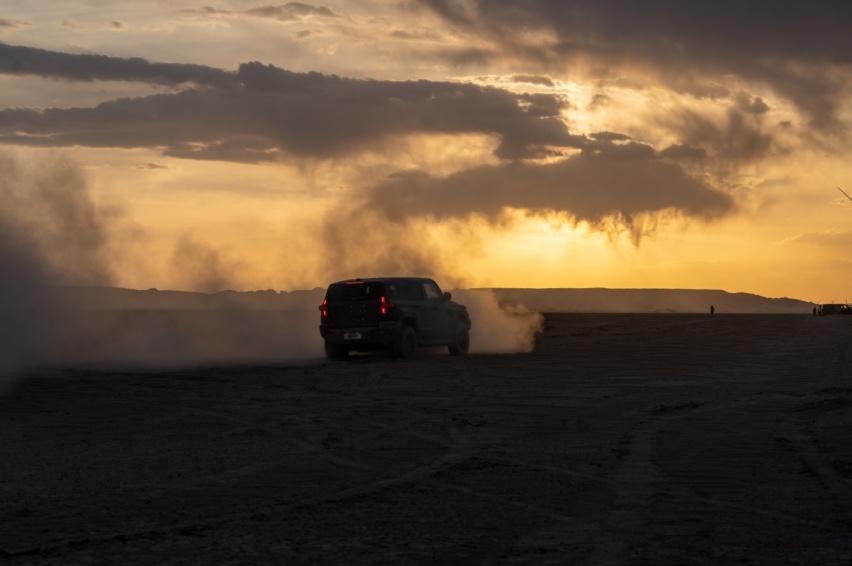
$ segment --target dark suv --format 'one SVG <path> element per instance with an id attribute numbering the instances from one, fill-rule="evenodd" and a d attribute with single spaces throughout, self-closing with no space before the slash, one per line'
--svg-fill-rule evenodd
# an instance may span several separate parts
<path id="1" fill-rule="evenodd" d="M 447 346 L 451 355 L 467 354 L 469 346 L 469 331 L 471 323 L 466 307 L 451 300 L 451 293 L 443 292 L 432 279 L 420 278 L 386 277 L 382 278 L 350 279 L 330 284 L 321 307 L 320 332 L 325 342 L 326 356 L 330 359 L 343 359 L 352 351 L 388 350 L 392 356 L 407 359 L 413 358 L 419 346 Z"/>

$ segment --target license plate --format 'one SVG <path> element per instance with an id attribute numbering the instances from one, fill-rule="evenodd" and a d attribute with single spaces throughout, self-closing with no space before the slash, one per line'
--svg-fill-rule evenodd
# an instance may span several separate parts
<path id="1" fill-rule="evenodd" d="M 347 332 L 343 335 L 344 340 L 361 340 L 363 335 L 359 332 Z"/>

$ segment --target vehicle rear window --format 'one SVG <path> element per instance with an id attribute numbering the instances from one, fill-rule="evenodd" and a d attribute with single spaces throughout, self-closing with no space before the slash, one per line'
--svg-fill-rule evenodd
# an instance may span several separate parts
<path id="1" fill-rule="evenodd" d="M 423 300 L 423 291 L 422 287 L 419 283 L 411 281 L 406 281 L 401 284 L 401 292 L 400 294 L 401 298 L 409 300 Z"/>
<path id="2" fill-rule="evenodd" d="M 390 299 L 397 299 L 401 297 L 399 286 L 396 282 L 389 282 L 385 284 L 386 297 Z"/>
<path id="3" fill-rule="evenodd" d="M 349 301 L 380 300 L 381 296 L 385 294 L 384 284 L 376 282 L 363 282 L 359 283 L 337 283 L 329 286 L 326 296 L 327 300 L 332 301 Z"/>

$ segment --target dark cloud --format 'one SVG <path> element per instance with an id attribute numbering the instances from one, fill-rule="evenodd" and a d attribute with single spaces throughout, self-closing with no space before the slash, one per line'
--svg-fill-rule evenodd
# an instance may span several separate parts
<path id="1" fill-rule="evenodd" d="M 591 143 L 583 150 L 587 154 L 604 156 L 608 159 L 624 159 L 653 161 L 658 158 L 658 154 L 652 146 L 645 144 L 631 141 L 627 143 L 610 143 L 607 141 L 599 142 Z"/>
<path id="2" fill-rule="evenodd" d="M 590 134 L 589 137 L 596 140 L 613 141 L 625 141 L 630 140 L 630 137 L 624 134 L 613 132 L 603 131 L 605 132 L 598 132 Z"/>
<path id="3" fill-rule="evenodd" d="M 660 151 L 661 156 L 678 161 L 684 160 L 699 161 L 704 161 L 707 157 L 707 151 L 702 148 L 690 147 L 692 146 L 681 144 L 674 144 Z"/>
<path id="4" fill-rule="evenodd" d="M 662 161 L 637 143 L 624 146 L 611 146 L 605 151 L 587 152 L 553 164 L 514 163 L 496 166 L 483 166 L 443 178 L 409 175 L 389 179 L 370 192 L 365 209 L 382 211 L 387 218 L 401 221 L 415 217 L 456 218 L 480 216 L 497 223 L 505 207 L 524 209 L 534 213 L 565 212 L 574 219 L 598 227 L 614 223 L 634 232 L 636 240 L 643 234 L 634 231 L 641 228 L 634 221 L 644 217 L 674 212 L 709 221 L 733 210 L 734 204 L 730 197 L 685 174 L 679 167 Z"/>
<path id="5" fill-rule="evenodd" d="M 535 75 L 521 74 L 517 74 L 510 77 L 514 82 L 518 82 L 541 85 L 544 86 L 555 86 L 555 84 L 551 78 L 547 76 Z"/>
<path id="6" fill-rule="evenodd" d="M 686 174 L 676 163 L 688 157 L 694 161 L 709 151 L 730 160 L 758 156 L 768 151 L 769 141 L 759 127 L 762 100 L 744 96 L 723 125 L 696 114 L 684 113 L 670 118 L 669 127 L 681 133 L 685 142 L 662 153 L 619 132 L 603 131 L 588 137 L 571 134 L 560 115 L 571 104 L 564 96 L 513 92 L 466 83 L 361 80 L 317 73 L 297 73 L 254 62 L 241 65 L 236 73 L 218 75 L 227 79 L 225 88 L 218 88 L 213 82 L 172 93 L 108 101 L 93 108 L 9 109 L 0 112 L 0 141 L 34 146 L 151 147 L 175 157 L 259 163 L 289 158 L 322 159 L 354 156 L 369 149 L 391 149 L 395 139 L 421 134 L 487 134 L 499 140 L 494 153 L 504 164 L 477 168 L 441 179 L 409 172 L 397 175 L 367 193 L 368 209 L 395 221 L 414 217 L 463 218 L 474 214 L 496 223 L 506 206 L 538 212 L 558 211 L 594 226 L 619 225 L 632 231 L 636 240 L 647 227 L 636 224 L 650 216 L 673 213 L 705 219 L 713 219 L 733 209 L 731 199 Z M 142 60 L 70 58 L 81 66 L 70 75 L 89 79 L 109 67 L 114 76 L 151 77 L 152 65 Z M 207 68 L 160 65 L 176 82 L 195 73 L 209 75 Z M 534 165 L 522 160 L 558 158 L 556 163 Z M 62 60 L 58 55 L 40 51 L 42 61 Z M 218 258 L 196 252 L 206 265 Z M 181 252 L 200 251 L 186 242 Z"/>
<path id="7" fill-rule="evenodd" d="M 287 21 L 300 20 L 306 17 L 313 16 L 317 16 L 329 18 L 338 18 L 342 16 L 326 6 L 318 5 L 312 5 L 299 2 L 289 2 L 285 4 L 275 6 L 267 5 L 249 9 L 244 11 L 244 13 L 250 15 Z"/>
<path id="8" fill-rule="evenodd" d="M 78 81 L 109 80 L 120 81 L 138 81 L 174 85 L 190 83 L 201 85 L 211 85 L 223 88 L 234 84 L 234 73 L 201 65 L 165 63 L 152 63 L 140 58 L 124 58 L 85 54 L 70 54 L 29 47 L 8 45 L 0 43 L 0 73 L 28 74 L 50 78 Z"/>
<path id="9" fill-rule="evenodd" d="M 849 74 L 834 72 L 852 63 L 852 42 L 845 40 L 852 25 L 852 4 L 845 2 L 802 3 L 796 0 L 727 1 L 708 3 L 663 0 L 650 3 L 625 0 L 527 0 L 521 3 L 508 0 L 464 3 L 447 0 L 420 0 L 417 4 L 425 6 L 455 28 L 456 32 L 489 40 L 488 47 L 478 47 L 475 55 L 466 48 L 447 53 L 447 59 L 459 64 L 516 60 L 528 68 L 563 69 L 581 56 L 603 68 L 636 64 L 683 91 L 719 97 L 726 90 L 714 80 L 730 76 L 766 83 L 810 114 L 814 126 L 828 127 L 836 123 L 837 100 L 850 90 Z M 530 37 L 555 39 L 529 41 Z M 524 28 L 525 34 L 513 33 Z"/>
<path id="10" fill-rule="evenodd" d="M 466 267 L 482 253 L 484 242 L 476 227 L 481 221 L 500 229 L 511 225 L 511 217 L 506 215 L 507 208 L 520 209 L 534 215 L 558 214 L 567 221 L 612 235 L 627 232 L 635 246 L 670 219 L 682 217 L 710 222 L 735 210 L 733 198 L 690 176 L 671 160 L 664 159 L 649 146 L 619 139 L 616 143 L 604 140 L 593 142 L 576 155 L 552 163 L 514 162 L 473 168 L 440 178 L 419 170 L 398 171 L 384 181 L 355 194 L 323 216 L 321 260 L 324 272 L 338 278 L 353 273 L 433 273 L 460 286 L 472 275 Z M 440 221 L 443 231 L 435 231 L 435 221 Z M 448 248 L 444 237 L 454 243 Z"/>
<path id="11" fill-rule="evenodd" d="M 709 222 L 734 210 L 731 197 L 688 175 L 680 168 L 636 144 L 601 144 L 597 148 L 551 164 L 515 162 L 494 166 L 482 166 L 440 178 L 421 171 L 400 171 L 358 196 L 354 195 L 323 216 L 319 257 L 325 274 L 336 279 L 356 273 L 367 276 L 389 273 L 422 273 L 435 275 L 450 285 L 465 286 L 474 275 L 467 266 L 483 253 L 485 243 L 476 227 L 482 221 L 501 229 L 512 224 L 505 212 L 507 207 L 524 210 L 533 215 L 562 214 L 568 222 L 583 223 L 595 230 L 612 235 L 627 232 L 636 246 L 669 219 L 682 216 Z M 435 220 L 441 221 L 441 231 L 435 230 Z"/>
<path id="12" fill-rule="evenodd" d="M 715 158 L 720 165 L 733 165 L 755 161 L 768 155 L 774 147 L 771 132 L 766 130 L 760 120 L 759 112 L 751 111 L 747 113 L 731 107 L 723 118 L 710 117 L 694 111 L 684 110 L 667 114 L 662 120 L 668 127 L 675 131 L 683 142 L 682 146 L 705 151 L 710 156 Z"/>
<path id="13" fill-rule="evenodd" d="M 539 155 L 550 147 L 563 148 L 582 147 L 586 138 L 571 134 L 558 114 L 569 103 L 563 97 L 543 94 L 514 94 L 504 90 L 468 84 L 421 81 L 398 82 L 349 79 L 316 73 L 296 73 L 258 63 L 246 63 L 233 75 L 218 75 L 228 79 L 226 88 L 216 88 L 208 80 L 207 87 L 188 89 L 175 93 L 109 101 L 94 108 L 48 109 L 8 109 L 0 112 L 0 140 L 10 143 L 41 146 L 164 147 L 166 153 L 177 156 L 254 162 L 270 160 L 279 152 L 299 157 L 328 158 L 357 153 L 398 136 L 428 133 L 449 134 L 473 133 L 492 134 L 502 139 L 495 155 L 509 160 Z M 131 59 L 93 58 L 71 59 L 85 64 L 86 70 L 65 71 L 69 77 L 116 76 L 132 77 L 151 76 L 153 67 L 162 68 L 167 75 L 172 66 Z M 207 75 L 206 68 L 178 65 L 171 75 L 176 81 L 193 75 L 194 70 Z M 59 61 L 63 57 L 43 56 L 41 61 Z M 127 63 L 129 70 L 121 71 L 121 62 Z M 9 49 L 6 54 L 13 56 L 19 53 Z"/>
<path id="14" fill-rule="evenodd" d="M 340 14 L 328 7 L 320 5 L 312 5 L 299 2 L 289 2 L 281 5 L 264 5 L 239 11 L 229 10 L 206 6 L 198 10 L 187 10 L 191 13 L 199 13 L 218 16 L 248 16 L 287 22 L 300 21 L 313 16 L 328 18 L 341 18 Z"/>
<path id="15" fill-rule="evenodd" d="M 743 112 L 756 115 L 764 114 L 769 110 L 769 106 L 765 103 L 761 97 L 751 97 L 748 93 L 740 92 L 735 96 L 735 101 L 737 108 Z"/>
<path id="16" fill-rule="evenodd" d="M 295 73 L 256 62 L 240 66 L 239 76 L 248 93 L 269 111 L 264 118 L 274 137 L 282 141 L 294 153 L 321 155 L 352 149 L 355 145 L 392 135 L 419 133 L 487 133 L 499 135 L 503 141 L 496 153 L 505 158 L 525 157 L 529 148 L 548 145 L 575 147 L 582 145 L 584 138 L 570 133 L 558 114 L 567 103 L 562 97 L 550 95 L 516 95 L 507 91 L 468 84 L 422 81 L 399 82 L 349 79 L 315 73 Z"/>
<path id="17" fill-rule="evenodd" d="M 852 42 L 835 40 L 845 36 L 852 18 L 852 5 L 842 2 L 829 2 L 806 4 L 793 0 L 757 0 L 745 3 L 732 0 L 710 3 L 692 3 L 675 0 L 660 0 L 650 3 L 639 3 L 626 0 L 526 0 L 520 3 L 510 0 L 468 3 L 445 0 L 419 0 L 418 4 L 424 5 L 458 28 L 483 35 L 498 34 L 521 27 L 550 29 L 558 34 L 556 44 L 541 43 L 541 51 L 551 49 L 551 56 L 567 53 L 571 49 L 600 54 L 634 55 L 649 60 L 724 66 L 730 68 L 759 64 L 760 60 L 791 60 L 845 63 L 852 61 Z M 511 49 L 524 39 L 511 34 L 502 36 L 506 46 Z"/>
<path id="18" fill-rule="evenodd" d="M 726 99 L 731 96 L 731 91 L 727 88 L 715 82 L 708 82 L 705 80 L 691 78 L 690 76 L 689 80 L 678 83 L 678 90 L 691 95 L 699 99 L 704 99 L 717 100 Z"/>
<path id="19" fill-rule="evenodd" d="M 273 142 L 266 138 L 248 135 L 233 135 L 226 138 L 203 144 L 183 143 L 176 143 L 167 148 L 163 152 L 166 156 L 188 159 L 220 161 L 229 161 L 256 164 L 280 161 L 283 157 Z"/>
<path id="20" fill-rule="evenodd" d="M 561 111 L 570 106 L 568 99 L 564 96 L 548 94 L 524 93 L 518 95 L 526 111 L 529 115 L 547 118 L 558 116 Z"/>

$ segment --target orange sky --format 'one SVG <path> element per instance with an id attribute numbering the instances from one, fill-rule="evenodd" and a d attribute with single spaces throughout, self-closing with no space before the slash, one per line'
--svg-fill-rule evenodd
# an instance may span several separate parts
<path id="1" fill-rule="evenodd" d="M 823 302 L 852 300 L 852 203 L 836 187 L 852 192 L 849 152 L 852 7 L 841 3 L 723 2 L 699 6 L 684 2 L 570 1 L 487 2 L 426 0 L 264 4 L 259 2 L 113 2 L 92 0 L 8 5 L 0 16 L 0 130 L 1 260 L 48 282 L 201 290 L 313 288 L 344 277 L 407 273 L 434 276 L 445 286 L 712 288 Z"/>

